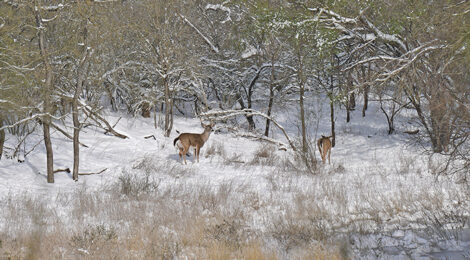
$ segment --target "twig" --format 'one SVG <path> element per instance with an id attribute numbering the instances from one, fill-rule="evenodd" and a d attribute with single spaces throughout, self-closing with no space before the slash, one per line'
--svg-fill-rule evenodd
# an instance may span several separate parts
<path id="1" fill-rule="evenodd" d="M 112 127 L 115 128 L 119 122 L 122 118 L 123 117 L 119 117 L 117 121 L 116 122 Z"/>
<path id="2" fill-rule="evenodd" d="M 143 137 L 146 139 L 153 138 L 155 141 L 156 139 L 157 138 L 153 135 L 151 135 Z"/>

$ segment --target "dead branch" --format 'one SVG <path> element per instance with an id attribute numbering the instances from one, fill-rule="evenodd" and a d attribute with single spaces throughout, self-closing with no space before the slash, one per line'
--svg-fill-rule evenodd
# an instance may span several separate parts
<path id="1" fill-rule="evenodd" d="M 96 112 L 91 110 L 91 108 L 87 106 L 82 103 L 83 106 L 85 110 L 84 111 L 86 115 L 94 121 L 102 128 L 106 131 L 105 134 L 109 132 L 110 133 L 117 137 L 124 139 L 128 138 L 129 137 L 116 131 L 110 124 L 107 120 L 102 117 L 97 113 Z M 106 125 L 104 127 L 100 122 L 100 121 Z"/>
<path id="2" fill-rule="evenodd" d="M 89 175 L 100 174 L 106 171 L 107 169 L 108 168 L 104 168 L 104 169 L 98 172 L 81 173 L 78 173 L 78 175 Z"/>
<path id="3" fill-rule="evenodd" d="M 53 171 L 54 174 L 59 172 L 63 172 L 70 173 L 71 172 L 69 168 L 65 168 L 63 169 L 57 169 Z"/>
<path id="4" fill-rule="evenodd" d="M 153 135 L 151 135 L 143 137 L 146 139 L 153 138 L 155 141 L 156 139 L 157 138 Z"/>
<path id="5" fill-rule="evenodd" d="M 73 137 L 64 130 L 62 129 L 58 126 L 53 123 L 51 123 L 51 126 L 60 132 L 65 136 L 70 139 L 73 140 Z M 86 148 L 88 148 L 90 147 L 80 142 L 79 143 L 80 145 Z"/>
<path id="6" fill-rule="evenodd" d="M 115 128 L 119 122 L 122 118 L 123 117 L 119 117 L 115 124 L 114 123 L 113 128 Z"/>

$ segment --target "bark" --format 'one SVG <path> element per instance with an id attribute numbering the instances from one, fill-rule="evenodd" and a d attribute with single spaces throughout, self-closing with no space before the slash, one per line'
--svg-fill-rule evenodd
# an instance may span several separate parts
<path id="1" fill-rule="evenodd" d="M 52 109 L 52 103 L 51 101 L 53 78 L 52 68 L 50 64 L 49 59 L 47 47 L 47 43 L 45 40 L 44 30 L 45 30 L 40 13 L 37 1 L 34 2 L 36 6 L 35 11 L 36 24 L 38 28 L 38 39 L 40 52 L 42 60 L 43 61 L 46 75 L 43 98 L 44 100 L 43 106 L 43 110 L 45 114 L 42 120 L 43 124 L 43 130 L 44 142 L 46 150 L 46 155 L 47 183 L 54 183 L 53 160 L 53 152 L 50 133 L 50 128 L 51 118 L 50 114 Z"/>

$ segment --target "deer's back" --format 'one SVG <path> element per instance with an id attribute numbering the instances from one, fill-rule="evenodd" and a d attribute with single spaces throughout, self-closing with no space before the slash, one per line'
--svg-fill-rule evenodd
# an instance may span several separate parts
<path id="1" fill-rule="evenodd" d="M 179 136 L 179 140 L 184 144 L 188 144 L 191 146 L 197 146 L 202 147 L 204 144 L 201 134 L 188 133 L 184 133 Z"/>

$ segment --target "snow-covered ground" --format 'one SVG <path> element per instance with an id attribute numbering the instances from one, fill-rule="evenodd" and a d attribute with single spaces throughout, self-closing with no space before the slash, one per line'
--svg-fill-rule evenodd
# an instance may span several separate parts
<path id="1" fill-rule="evenodd" d="M 469 200 L 468 190 L 457 182 L 456 176 L 436 176 L 434 170 L 439 164 L 438 156 L 429 157 L 422 152 L 421 148 L 411 144 L 402 132 L 409 124 L 405 115 L 397 119 L 397 135 L 387 135 L 387 126 L 383 116 L 373 105 L 364 119 L 354 110 L 352 123 L 346 124 L 342 115 L 338 115 L 336 146 L 332 149 L 331 164 L 321 165 L 315 175 L 302 171 L 292 151 L 279 151 L 268 144 L 235 136 L 219 125 L 202 149 L 200 163 L 193 163 L 193 157 L 189 157 L 187 166 L 180 163 L 173 141 L 177 134 L 174 130 L 170 138 L 164 138 L 161 130 L 154 128 L 152 119 L 135 118 L 110 112 L 106 117 L 112 123 L 122 117 L 115 128 L 130 138 L 120 139 L 90 127 L 83 130 L 80 141 L 90 148 L 80 148 L 80 172 L 98 172 L 105 169 L 104 173 L 80 176 L 78 182 L 73 181 L 70 174 L 63 172 L 55 174 L 55 184 L 46 184 L 44 146 L 40 144 L 20 163 L 12 159 L 0 159 L 0 207 L 5 208 L 0 215 L 0 234 L 12 239 L 20 227 L 14 227 L 12 208 L 18 210 L 27 198 L 43 202 L 46 209 L 53 210 L 64 227 L 76 223 L 103 223 L 119 228 L 123 225 L 132 230 L 132 222 L 126 223 L 126 219 L 114 220 L 112 216 L 104 219 L 89 212 L 79 221 L 73 219 L 75 203 L 65 202 L 84 192 L 104 196 L 115 185 L 122 184 L 126 176 L 150 179 L 156 193 L 164 198 L 164 193 L 184 205 L 191 196 L 207 196 L 212 198 L 202 204 L 201 214 L 213 216 L 207 221 L 218 221 L 214 214 L 242 215 L 242 231 L 261 238 L 268 248 L 274 248 L 280 258 L 296 257 L 296 248 L 313 241 L 321 241 L 345 251 L 348 257 L 365 259 L 386 258 L 461 258 L 470 256 L 470 232 L 468 228 Z M 72 142 L 57 132 L 53 132 L 54 168 L 72 168 Z M 176 117 L 174 127 L 181 132 L 203 132 L 198 119 Z M 293 137 L 296 133 L 292 114 L 285 113 L 277 117 L 283 125 L 292 125 L 287 129 Z M 318 135 L 329 133 L 328 111 L 323 111 L 318 129 Z M 32 149 L 41 139 L 41 131 L 37 131 L 28 141 L 26 151 Z M 12 147 L 15 140 L 8 136 L 6 147 Z M 18 225 L 29 221 L 18 217 Z M 178 256 L 192 255 L 184 250 Z M 176 232 L 169 224 L 165 229 Z M 156 138 L 143 138 L 151 134 Z M 277 132 L 275 137 L 283 139 Z M 78 248 L 86 253 L 88 249 Z"/>

